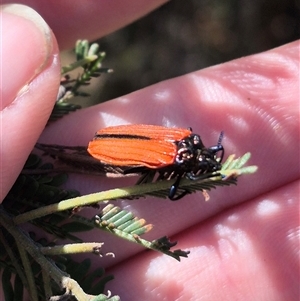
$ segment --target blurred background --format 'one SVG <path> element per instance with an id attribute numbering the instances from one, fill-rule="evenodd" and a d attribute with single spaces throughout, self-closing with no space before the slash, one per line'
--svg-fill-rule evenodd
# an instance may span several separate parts
<path id="1" fill-rule="evenodd" d="M 89 92 L 93 95 L 92 99 L 77 99 L 75 102 L 85 106 L 109 100 L 132 92 L 158 82 L 240 57 L 264 51 L 284 44 L 300 38 L 300 1 L 286 0 L 250 0 L 172 0 L 152 13 L 122 29 L 98 40 L 101 51 L 106 52 L 106 58 L 103 63 L 103 67 L 113 68 L 114 73 L 102 75 L 99 79 L 93 81 Z M 70 60 L 74 60 L 73 54 Z"/>

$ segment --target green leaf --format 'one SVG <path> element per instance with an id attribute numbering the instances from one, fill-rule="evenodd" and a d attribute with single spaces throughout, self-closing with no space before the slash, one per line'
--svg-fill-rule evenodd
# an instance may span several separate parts
<path id="1" fill-rule="evenodd" d="M 53 177 L 52 178 L 51 185 L 57 187 L 61 186 L 62 185 L 67 182 L 68 178 L 69 178 L 68 175 L 69 174 L 64 173 L 58 174 Z"/>
<path id="2" fill-rule="evenodd" d="M 24 168 L 28 168 L 29 169 L 31 168 L 35 168 L 40 164 L 41 160 L 38 156 L 34 154 L 30 154 L 28 158 L 25 163 Z"/>
<path id="3" fill-rule="evenodd" d="M 86 258 L 86 259 L 75 265 L 68 265 L 67 268 L 67 273 L 69 273 L 76 281 L 80 282 L 80 280 L 84 278 L 84 277 L 88 272 L 91 266 L 91 260 L 88 258 Z"/>

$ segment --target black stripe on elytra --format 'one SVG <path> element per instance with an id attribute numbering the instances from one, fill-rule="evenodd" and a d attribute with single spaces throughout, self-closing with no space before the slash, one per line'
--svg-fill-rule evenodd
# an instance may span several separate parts
<path id="1" fill-rule="evenodd" d="M 151 138 L 145 136 L 130 134 L 96 134 L 94 138 L 95 139 L 111 138 L 120 139 L 133 139 L 146 140 L 151 140 Z"/>

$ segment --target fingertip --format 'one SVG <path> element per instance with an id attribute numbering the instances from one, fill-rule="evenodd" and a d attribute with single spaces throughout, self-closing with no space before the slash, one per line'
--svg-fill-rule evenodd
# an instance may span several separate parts
<path id="1" fill-rule="evenodd" d="M 2 60 L 1 77 L 1 161 L 0 196 L 2 200 L 8 192 L 22 168 L 36 141 L 44 128 L 55 102 L 60 80 L 60 65 L 56 40 L 47 24 L 35 11 L 23 5 L 6 5 L 1 8 L 2 30 L 1 34 L 2 40 L 1 54 Z"/>
<path id="2" fill-rule="evenodd" d="M 2 29 L 1 35 L 2 43 L 1 52 L 2 64 L 1 68 L 2 74 L 1 93 L 2 99 L 1 106 L 1 110 L 11 104 L 17 95 L 22 92 L 28 83 L 46 66 L 53 48 L 53 44 L 51 36 L 51 30 L 39 14 L 32 9 L 26 6 L 17 4 L 1 6 L 1 21 Z"/>

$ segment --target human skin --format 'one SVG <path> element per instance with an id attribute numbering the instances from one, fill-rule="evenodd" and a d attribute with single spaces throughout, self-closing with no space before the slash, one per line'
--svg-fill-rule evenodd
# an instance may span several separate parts
<path id="1" fill-rule="evenodd" d="M 104 240 L 106 252 L 113 251 L 117 258 L 101 259 L 93 257 L 93 264 L 107 267 L 109 273 L 113 273 L 116 277 L 107 287 L 125 300 L 299 300 L 299 49 L 298 41 L 271 50 L 198 71 L 154 85 L 100 105 L 78 111 L 44 128 L 54 102 L 60 78 L 59 51 L 55 40 L 57 36 L 61 48 L 71 48 L 78 37 L 98 37 L 118 28 L 139 17 L 159 5 L 160 1 L 143 1 L 138 12 L 126 9 L 121 21 L 116 11 L 120 2 L 115 0 L 105 11 L 105 18 L 109 19 L 109 25 L 94 17 L 96 6 L 99 14 L 104 11 L 94 3 L 92 10 L 85 10 L 81 17 L 85 26 L 74 32 L 70 26 L 71 18 L 58 17 L 51 8 L 39 7 L 39 1 L 22 1 L 36 8 L 54 30 L 54 34 L 47 38 L 30 21 L 3 11 L 2 60 L 1 165 L 1 197 L 5 196 L 16 178 L 36 141 L 69 145 L 86 145 L 98 129 L 115 124 L 140 123 L 182 127 L 191 126 L 207 146 L 215 144 L 220 130 L 224 130 L 225 136 L 223 143 L 227 155 L 234 153 L 238 156 L 250 151 L 252 155 L 250 163 L 259 166 L 257 174 L 241 176 L 236 187 L 219 188 L 210 193 L 210 201 L 206 203 L 200 193 L 190 195 L 177 202 L 164 201 L 151 198 L 135 201 L 124 201 L 119 203 L 155 225 L 148 237 L 153 238 L 169 235 L 172 241 L 178 241 L 178 248 L 192 251 L 188 259 L 183 258 L 180 263 L 156 252 L 142 252 L 131 244 L 94 232 L 86 240 Z M 101 179 L 89 176 L 72 175 L 67 186 L 88 193 L 115 187 L 122 187 L 128 184 L 128 179 Z M 79 11 L 82 1 L 72 1 L 72 8 L 59 9 L 60 14 Z M 22 51 L 15 46 L 22 36 Z M 15 73 L 15 69 L 22 64 L 22 70 Z"/>

